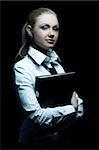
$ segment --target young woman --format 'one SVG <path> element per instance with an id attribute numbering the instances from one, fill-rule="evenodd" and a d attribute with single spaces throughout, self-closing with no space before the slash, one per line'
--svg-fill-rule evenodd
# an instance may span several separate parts
<path id="1" fill-rule="evenodd" d="M 62 121 L 67 119 L 70 114 L 75 113 L 75 118 L 80 117 L 83 115 L 83 103 L 82 99 L 79 98 L 76 92 L 73 92 L 73 95 L 71 95 L 71 105 L 59 106 L 53 108 L 49 107 L 43 108 L 40 103 L 39 103 L 37 98 L 37 94 L 35 91 L 36 78 L 37 76 L 46 75 L 51 75 L 50 68 L 52 68 L 52 63 L 55 70 L 55 73 L 65 73 L 64 69 L 63 68 L 59 62 L 60 61 L 59 57 L 55 51 L 53 49 L 58 39 L 59 33 L 59 24 L 57 16 L 55 12 L 48 8 L 39 8 L 34 10 L 29 14 L 27 21 L 23 27 L 22 32 L 22 46 L 19 51 L 18 55 L 16 57 L 16 62 L 14 65 L 15 82 L 16 90 L 18 97 L 20 105 L 24 114 L 25 118 L 21 126 L 18 141 L 20 143 L 26 143 L 36 145 L 36 144 L 46 146 L 44 147 L 53 145 L 54 146 L 58 144 L 58 139 L 60 139 L 61 135 L 58 131 L 57 128 Z M 67 122 L 64 126 L 68 126 Z"/>

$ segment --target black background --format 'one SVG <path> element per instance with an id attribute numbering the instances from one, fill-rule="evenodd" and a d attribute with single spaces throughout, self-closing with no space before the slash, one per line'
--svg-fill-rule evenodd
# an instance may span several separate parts
<path id="1" fill-rule="evenodd" d="M 81 96 L 84 100 L 86 108 L 86 115 L 85 127 L 82 127 L 84 137 L 80 136 L 81 140 L 80 144 L 78 144 L 80 148 L 84 147 L 85 148 L 97 148 L 97 140 L 96 136 L 97 130 L 97 108 L 96 85 L 96 74 L 97 68 L 96 49 L 97 51 L 96 43 L 97 23 L 98 18 L 97 16 L 99 3 L 95 2 L 81 2 L 53 1 L 44 1 L 36 2 L 28 1 L 19 2 L 21 1 L 14 2 L 7 1 L 3 2 L 2 0 L 1 5 L 1 44 L 2 42 L 1 49 L 1 81 L 2 87 L 1 94 L 2 126 L 1 124 L 2 130 L 2 139 L 1 143 L 3 148 L 16 148 L 16 126 L 20 125 L 16 120 L 16 99 L 15 94 L 13 89 L 12 70 L 13 65 L 15 56 L 18 51 L 19 46 L 20 48 L 21 30 L 22 26 L 25 22 L 29 13 L 32 9 L 37 8 L 42 6 L 44 7 L 48 7 L 54 10 L 58 15 L 60 19 L 60 28 L 61 32 L 59 41 L 55 48 L 56 48 L 66 68 L 70 71 L 75 71 L 80 72 L 81 78 Z M 21 115 L 20 113 L 17 115 Z M 75 138 L 77 138 L 76 136 L 75 134 Z"/>

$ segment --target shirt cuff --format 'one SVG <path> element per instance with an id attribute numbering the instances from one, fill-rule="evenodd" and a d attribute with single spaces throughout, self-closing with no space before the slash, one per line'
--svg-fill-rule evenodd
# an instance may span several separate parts
<path id="1" fill-rule="evenodd" d="M 66 105 L 68 106 L 64 106 L 64 113 L 63 111 L 64 115 L 68 115 L 68 114 L 76 112 L 75 108 L 71 105 Z"/>
<path id="2" fill-rule="evenodd" d="M 83 100 L 77 96 L 79 95 L 76 93 L 76 97 L 78 101 L 78 105 L 82 104 L 83 102 Z"/>

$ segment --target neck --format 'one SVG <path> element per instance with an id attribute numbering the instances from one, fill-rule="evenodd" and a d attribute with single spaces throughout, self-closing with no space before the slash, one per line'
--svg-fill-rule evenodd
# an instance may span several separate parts
<path id="1" fill-rule="evenodd" d="M 33 43 L 32 46 L 34 48 L 46 55 L 47 55 L 48 49 L 46 49 L 42 48 L 37 45 Z"/>

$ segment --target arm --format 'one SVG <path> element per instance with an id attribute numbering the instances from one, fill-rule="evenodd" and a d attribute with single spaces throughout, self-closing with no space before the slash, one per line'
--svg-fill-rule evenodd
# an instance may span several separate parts
<path id="1" fill-rule="evenodd" d="M 73 106 L 72 105 L 68 105 L 59 107 L 49 108 L 41 108 L 40 103 L 39 105 L 38 101 L 36 97 L 35 90 L 35 75 L 32 79 L 31 75 L 26 68 L 22 67 L 14 66 L 15 80 L 16 89 L 18 94 L 21 105 L 26 115 L 27 116 L 35 123 L 39 125 L 46 126 L 54 126 L 54 125 L 59 123 L 65 118 L 69 115 L 76 112 Z"/>

